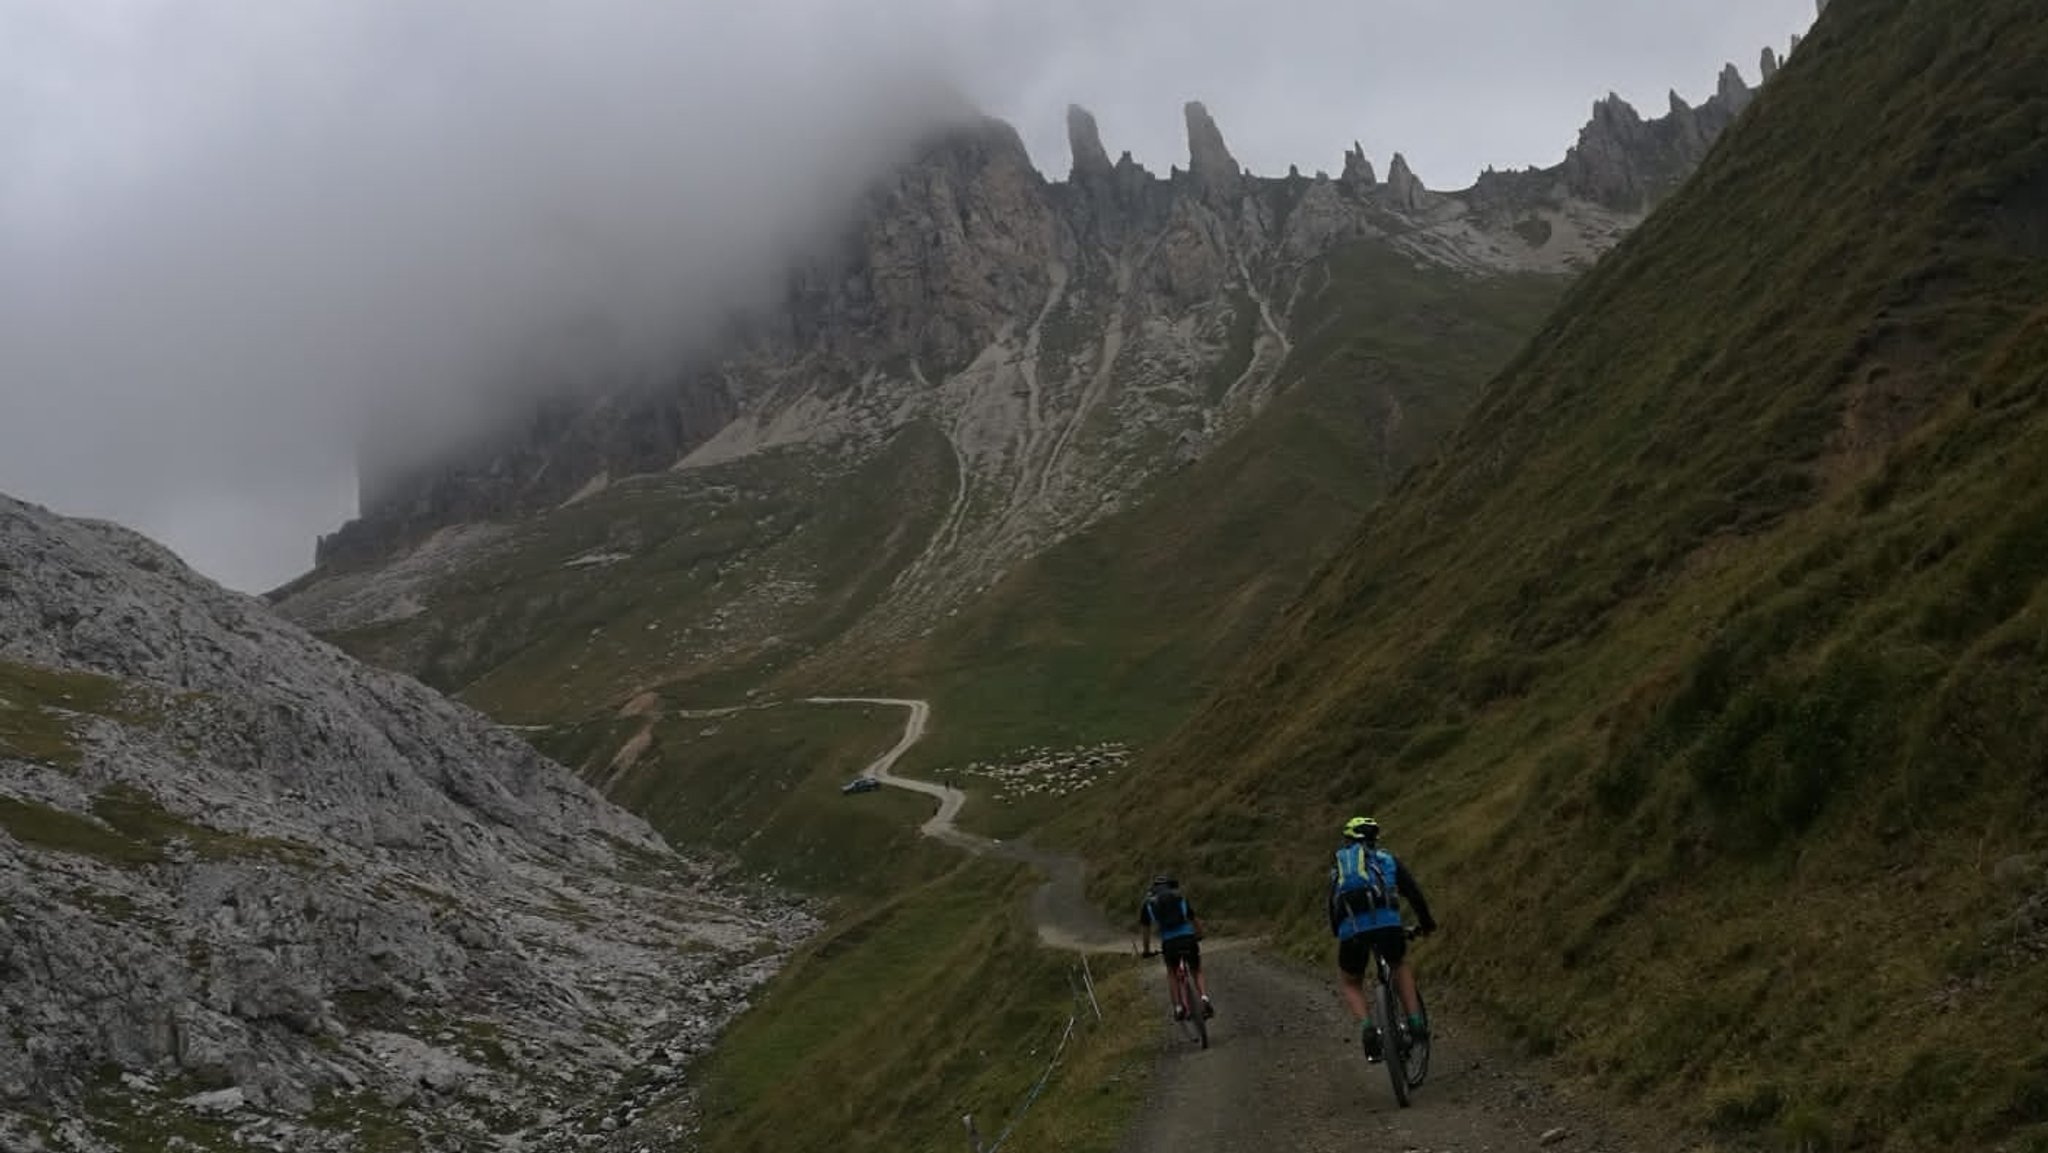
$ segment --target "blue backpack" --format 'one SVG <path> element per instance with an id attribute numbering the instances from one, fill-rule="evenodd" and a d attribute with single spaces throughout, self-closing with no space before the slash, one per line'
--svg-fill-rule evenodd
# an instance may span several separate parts
<path id="1" fill-rule="evenodd" d="M 1397 876 L 1398 864 L 1389 852 L 1361 844 L 1348 844 L 1336 852 L 1337 893 L 1345 911 L 1353 917 L 1391 912 L 1398 918 L 1399 902 Z"/>

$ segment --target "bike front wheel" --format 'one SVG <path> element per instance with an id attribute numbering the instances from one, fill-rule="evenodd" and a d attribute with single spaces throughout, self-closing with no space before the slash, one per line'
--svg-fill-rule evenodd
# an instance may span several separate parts
<path id="1" fill-rule="evenodd" d="M 1411 1088 L 1418 1088 L 1423 1084 L 1428 1071 L 1431 1046 L 1434 1035 L 1425 999 L 1419 987 L 1416 992 L 1418 1009 L 1428 1035 L 1424 1037 L 1410 1037 L 1408 1055 L 1405 1061 L 1407 1083 Z"/>

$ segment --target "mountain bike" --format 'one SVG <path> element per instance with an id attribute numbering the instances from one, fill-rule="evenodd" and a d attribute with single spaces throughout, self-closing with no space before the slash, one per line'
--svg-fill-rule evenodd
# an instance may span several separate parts
<path id="1" fill-rule="evenodd" d="M 1169 1000 L 1174 1019 L 1184 1035 L 1196 1042 L 1205 1050 L 1209 1047 L 1207 1015 L 1197 990 L 1194 975 L 1187 958 L 1184 954 L 1169 971 Z M 1153 955 L 1149 950 L 1140 955 L 1147 958 Z"/>
<path id="2" fill-rule="evenodd" d="M 1414 1037 L 1410 1031 L 1405 1010 L 1391 977 L 1391 969 L 1381 951 L 1374 949 L 1376 982 L 1372 998 L 1373 1021 L 1380 1038 L 1381 1057 L 1387 1068 L 1395 1097 L 1400 1107 L 1409 1107 L 1412 1091 L 1423 1084 L 1429 1064 L 1430 1039 Z M 1428 1010 L 1418 983 L 1417 1008 L 1427 1027 Z M 1404 926 L 1404 933 L 1411 942 L 1420 935 L 1416 929 Z"/>
<path id="3" fill-rule="evenodd" d="M 1192 1025 L 1195 1039 L 1205 1051 L 1209 1045 L 1207 1014 L 1198 994 L 1194 976 L 1185 954 L 1174 967 L 1171 976 L 1171 982 L 1179 991 L 1179 1005 L 1185 1012 L 1183 1026 Z"/>

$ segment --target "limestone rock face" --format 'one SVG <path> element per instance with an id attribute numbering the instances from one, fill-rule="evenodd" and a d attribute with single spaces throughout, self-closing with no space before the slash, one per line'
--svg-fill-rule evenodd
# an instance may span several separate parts
<path id="1" fill-rule="evenodd" d="M 1075 185 L 1113 179 L 1113 168 L 1102 142 L 1098 124 L 1093 114 L 1078 106 L 1070 106 L 1067 115 L 1068 131 L 1072 165 L 1070 179 Z"/>
<path id="2" fill-rule="evenodd" d="M 163 548 L 113 525 L 72 521 L 0 496 L 0 719 L 0 847 L 0 1113 L 0 1148 L 26 1148 L 10 1120 L 27 1107 L 70 1116 L 90 1094 L 132 1097 L 137 1110 L 196 1108 L 292 1127 L 319 1097 L 368 1095 L 428 1131 L 482 1148 L 490 1113 L 572 1112 L 593 1092 L 654 1045 L 701 1049 L 813 922 L 780 901 L 719 891 L 707 865 L 675 856 L 648 827 L 486 720 L 403 676 L 364 667 L 245 598 L 203 581 Z M 213 1090 L 178 1107 L 155 1090 L 198 1081 Z M 311 1128 L 281 1148 L 327 1148 Z"/>
<path id="3" fill-rule="evenodd" d="M 1014 317 L 1027 314 L 1043 299 L 1064 240 L 1048 191 L 1013 127 L 986 119 L 933 140 L 920 158 L 874 194 L 859 231 L 838 258 L 809 269 L 791 304 L 790 346 L 848 360 L 910 358 L 939 375 L 962 368 Z"/>
<path id="4" fill-rule="evenodd" d="M 1727 111 L 1731 118 L 1746 108 L 1753 98 L 1753 92 L 1743 80 L 1736 66 L 1731 63 L 1725 66 L 1719 77 L 1714 101 Z"/>
<path id="5" fill-rule="evenodd" d="M 1400 209 L 1412 212 L 1423 208 L 1426 192 L 1421 181 L 1413 172 L 1403 154 L 1396 152 L 1391 162 L 1387 179 L 1386 190 L 1393 204 Z"/>
<path id="6" fill-rule="evenodd" d="M 1719 77 L 1716 94 L 1695 108 L 1673 91 L 1665 117 L 1647 121 L 1627 102 L 1613 94 L 1595 103 L 1590 118 L 1562 166 L 1562 176 L 1574 194 L 1618 210 L 1645 208 L 1675 187 L 1697 166 L 1718 136 L 1749 103 L 1753 94 L 1731 64 Z"/>
<path id="7" fill-rule="evenodd" d="M 1199 100 L 1185 104 L 1184 112 L 1187 128 L 1190 159 L 1189 173 L 1200 196 L 1214 203 L 1227 205 L 1237 197 L 1242 188 L 1242 171 L 1227 146 L 1220 130 L 1204 105 Z"/>
<path id="8" fill-rule="evenodd" d="M 1366 158 L 1362 145 L 1355 142 L 1353 147 L 1346 151 L 1341 179 L 1346 185 L 1361 188 L 1371 187 L 1378 182 L 1372 163 Z"/>
<path id="9" fill-rule="evenodd" d="M 1336 182 L 1245 173 L 1204 105 L 1187 104 L 1188 169 L 1156 176 L 1123 151 L 1113 163 L 1094 115 L 1078 107 L 1068 111 L 1069 179 L 1045 180 L 1008 124 L 974 118 L 931 136 L 855 207 L 836 244 L 793 267 L 777 303 L 736 318 L 727 337 L 664 380 L 629 382 L 551 400 L 425 466 L 380 460 L 373 444 L 364 452 L 361 517 L 320 542 L 314 581 L 400 562 L 448 526 L 513 521 L 560 505 L 594 483 L 718 461 L 781 444 L 863 441 L 919 416 L 936 419 L 989 490 L 1003 542 L 970 543 L 973 584 L 1111 510 L 1156 464 L 1122 455 L 1132 446 L 1218 436 L 1258 405 L 1287 345 L 1288 304 L 1306 299 L 1294 279 L 1338 245 L 1376 238 L 1427 264 L 1480 275 L 1506 270 L 1566 273 L 1585 267 L 1693 169 L 1747 98 L 1738 76 L 1698 108 L 1674 97 L 1668 116 L 1647 121 L 1616 97 L 1599 102 L 1568 157 L 1552 169 L 1485 173 L 1465 191 L 1430 191 L 1404 156 L 1394 156 L 1383 182 L 1355 143 Z M 1253 338 L 1253 369 L 1240 390 L 1208 399 L 1186 389 L 1244 337 Z M 1085 416 L 1107 404 L 1116 410 L 1110 438 L 1078 437 Z"/>

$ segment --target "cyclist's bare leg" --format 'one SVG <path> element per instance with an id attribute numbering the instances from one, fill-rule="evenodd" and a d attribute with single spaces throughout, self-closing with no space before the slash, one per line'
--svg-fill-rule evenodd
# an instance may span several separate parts
<path id="1" fill-rule="evenodd" d="M 1368 1001 L 1363 988 L 1363 975 L 1356 976 L 1343 972 L 1341 990 L 1355 1020 L 1362 1022 L 1369 1018 L 1370 1012 Z"/>
<path id="2" fill-rule="evenodd" d="M 1411 1017 L 1420 1016 L 1420 1007 L 1412 967 L 1405 961 L 1393 970 L 1394 983 L 1407 1013 Z"/>
<path id="3" fill-rule="evenodd" d="M 1199 967 L 1192 970 L 1197 994 L 1205 1002 L 1208 998 L 1205 971 Z"/>

